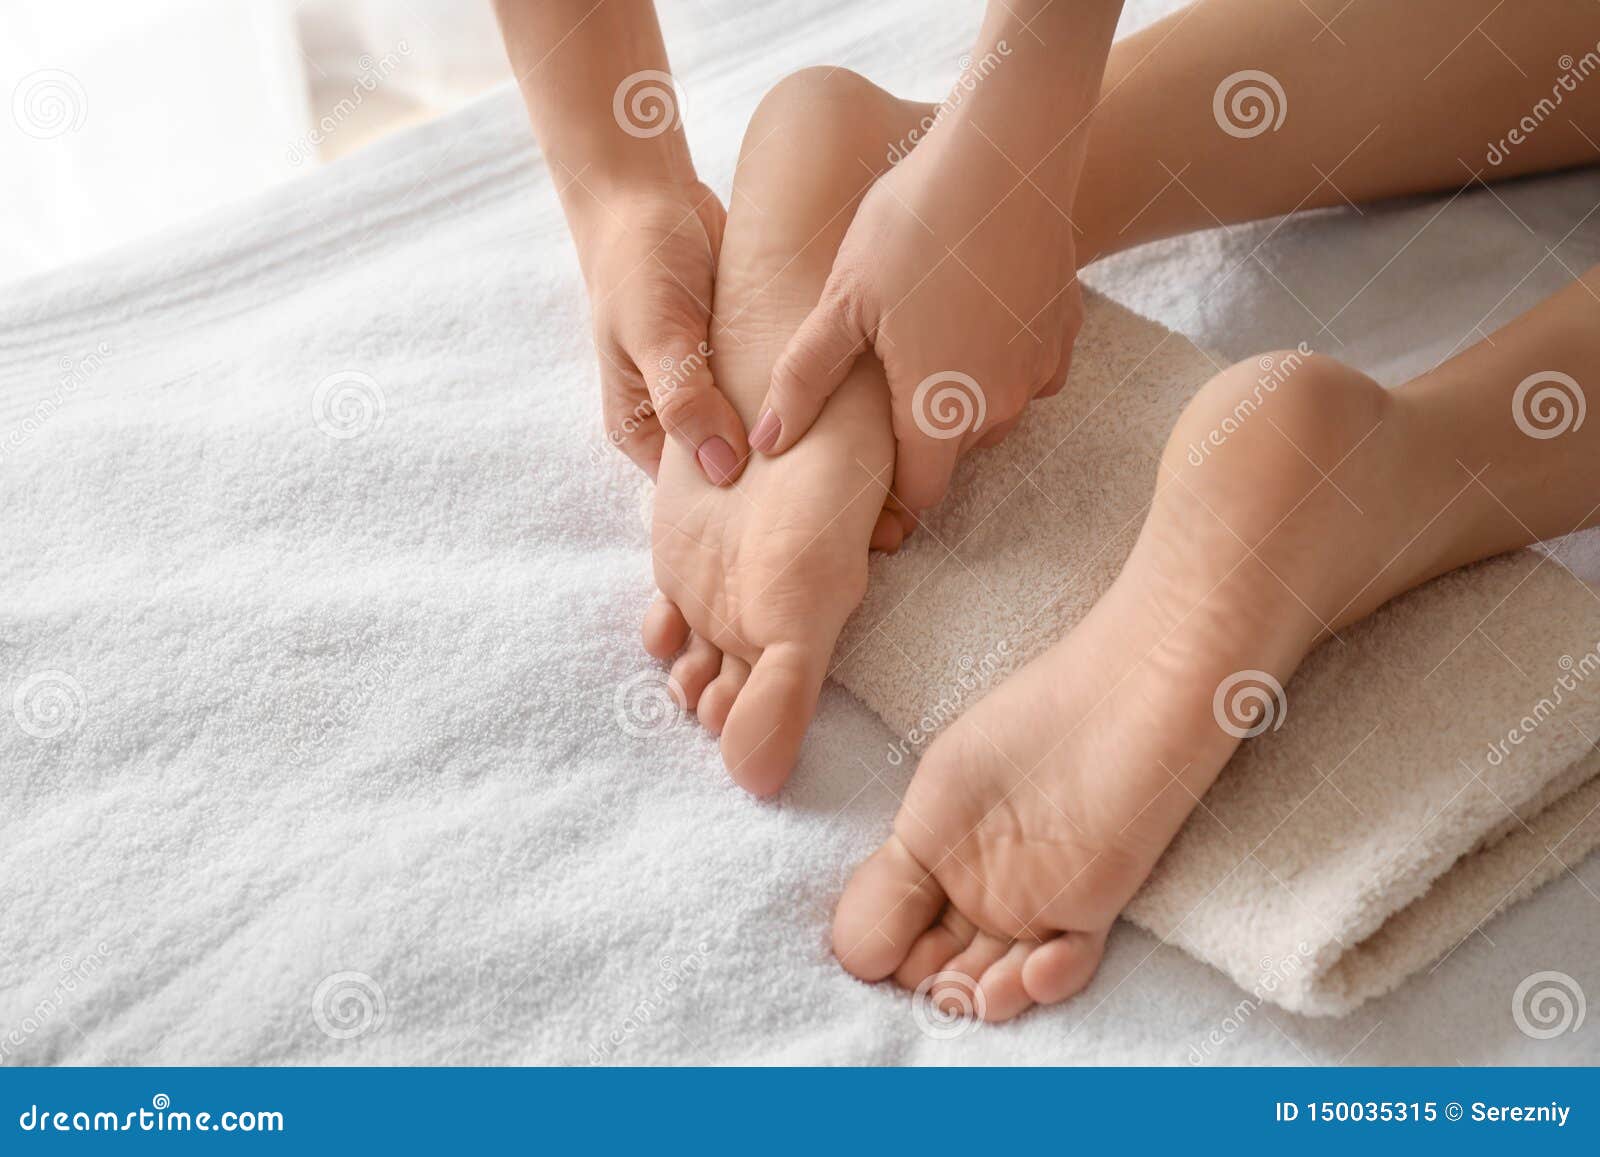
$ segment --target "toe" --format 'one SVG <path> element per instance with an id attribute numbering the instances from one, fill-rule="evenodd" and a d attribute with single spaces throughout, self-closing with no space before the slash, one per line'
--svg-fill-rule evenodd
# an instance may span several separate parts
<path id="1" fill-rule="evenodd" d="M 917 939 L 894 974 L 895 983 L 909 990 L 916 990 L 923 982 L 943 969 L 946 963 L 966 948 L 977 934 L 977 927 L 952 907 L 947 906 L 938 922 Z"/>
<path id="2" fill-rule="evenodd" d="M 732 777 L 740 786 L 761 797 L 776 793 L 791 772 L 807 728 L 814 714 L 824 670 L 809 649 L 793 645 L 779 645 L 767 648 L 754 665 L 743 688 L 729 712 L 722 735 L 722 755 Z"/>
<path id="3" fill-rule="evenodd" d="M 945 904 L 945 893 L 936 880 L 915 858 L 896 835 L 892 837 L 856 870 L 845 890 L 835 915 L 832 934 L 833 952 L 848 971 L 862 980 L 876 981 L 893 974 L 902 963 L 915 942 L 938 917 Z"/>
<path id="4" fill-rule="evenodd" d="M 707 686 L 717 676 L 721 666 L 721 652 L 703 636 L 695 635 L 690 641 L 687 649 L 675 662 L 671 671 L 671 677 L 680 690 L 685 709 L 694 710 Z"/>
<path id="5" fill-rule="evenodd" d="M 682 648 L 689 634 L 689 625 L 677 606 L 659 594 L 646 613 L 641 634 L 644 647 L 647 653 L 660 660 L 669 659 Z"/>
<path id="6" fill-rule="evenodd" d="M 750 666 L 737 656 L 725 653 L 722 657 L 720 674 L 703 692 L 698 705 L 697 714 L 702 724 L 714 734 L 720 734 L 724 727 L 730 710 L 749 675 Z"/>
<path id="7" fill-rule="evenodd" d="M 1106 932 L 1073 932 L 1064 933 L 1034 948 L 1022 966 L 1021 977 L 1028 996 L 1039 1004 L 1055 1003 L 1075 994 L 1087 985 L 1098 966 L 1104 951 Z"/>
<path id="8" fill-rule="evenodd" d="M 946 979 L 931 988 L 929 996 L 945 1014 L 974 1015 L 986 1018 L 985 1010 L 974 1002 L 980 977 L 1007 955 L 1011 947 L 1009 940 L 980 931 L 966 948 L 948 961 L 939 974 Z"/>
<path id="9" fill-rule="evenodd" d="M 1034 1004 L 1023 982 L 1023 970 L 1026 962 L 1037 949 L 1037 944 L 1017 942 L 1011 945 L 1008 950 L 979 977 L 977 1005 L 984 1020 L 991 1022 L 1003 1022 L 1021 1014 Z"/>

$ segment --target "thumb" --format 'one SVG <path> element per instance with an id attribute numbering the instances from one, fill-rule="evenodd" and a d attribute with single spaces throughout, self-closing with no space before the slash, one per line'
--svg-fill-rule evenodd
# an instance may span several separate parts
<path id="1" fill-rule="evenodd" d="M 827 290 L 793 335 L 774 368 L 768 394 L 751 433 L 750 445 L 764 454 L 777 455 L 788 449 L 810 428 L 831 394 L 835 391 L 867 344 L 866 335 L 855 319 L 844 294 Z"/>
<path id="2" fill-rule="evenodd" d="M 695 346 L 665 346 L 639 362 L 657 417 L 666 433 L 691 452 L 703 474 L 715 485 L 728 485 L 740 476 L 749 455 L 744 425 L 732 405 L 716 386 L 708 363 L 709 349 L 703 341 Z"/>

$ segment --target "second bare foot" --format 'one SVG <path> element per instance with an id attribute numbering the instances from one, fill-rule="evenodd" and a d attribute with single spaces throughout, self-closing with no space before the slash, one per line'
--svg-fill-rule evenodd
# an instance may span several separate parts
<path id="1" fill-rule="evenodd" d="M 1317 640 L 1444 568 L 1441 536 L 1418 531 L 1440 506 L 1408 431 L 1406 407 L 1370 379 L 1326 357 L 1270 354 L 1288 368 L 1284 382 L 1262 391 L 1262 361 L 1248 361 L 1217 375 L 1187 408 L 1168 442 L 1150 514 L 1123 572 L 1077 628 L 963 715 L 924 755 L 886 843 L 855 872 L 840 902 L 833 930 L 834 949 L 847 970 L 868 981 L 889 977 L 910 989 L 944 972 L 949 983 L 974 989 L 947 1000 L 996 1021 L 1074 994 L 1093 976 L 1111 925 L 1243 738 L 1281 709 L 1279 690 Z"/>

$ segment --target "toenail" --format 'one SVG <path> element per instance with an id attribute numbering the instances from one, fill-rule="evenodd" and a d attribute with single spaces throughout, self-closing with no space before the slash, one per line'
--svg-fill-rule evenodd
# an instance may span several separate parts
<path id="1" fill-rule="evenodd" d="M 696 455 L 703 471 L 714 484 L 723 485 L 731 479 L 737 464 L 737 459 L 730 445 L 722 437 L 714 436 L 701 443 Z"/>

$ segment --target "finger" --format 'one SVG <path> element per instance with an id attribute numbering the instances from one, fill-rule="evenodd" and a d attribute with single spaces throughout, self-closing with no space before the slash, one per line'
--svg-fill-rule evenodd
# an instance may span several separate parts
<path id="1" fill-rule="evenodd" d="M 920 524 L 917 513 L 907 509 L 891 492 L 885 499 L 884 512 L 893 517 L 900 524 L 902 546 L 905 539 L 910 537 Z"/>
<path id="2" fill-rule="evenodd" d="M 750 436 L 751 447 L 765 454 L 781 454 L 808 430 L 827 400 L 839 386 L 866 345 L 866 335 L 856 322 L 847 297 L 830 286 L 790 339 L 773 370 L 769 391 Z"/>
<path id="3" fill-rule="evenodd" d="M 727 398 L 716 387 L 708 360 L 709 346 L 702 340 L 690 342 L 681 337 L 652 347 L 639 363 L 649 389 L 655 414 L 666 434 L 688 449 L 694 456 L 704 476 L 715 485 L 727 485 L 738 478 L 748 457 L 748 444 L 743 423 Z"/>
<path id="4" fill-rule="evenodd" d="M 917 421 L 918 428 L 923 433 L 945 439 L 954 439 L 959 448 L 957 457 L 980 444 L 991 444 L 982 441 L 998 429 L 1002 439 L 1019 421 L 1032 395 L 1033 387 L 1020 386 L 995 397 L 993 408 L 985 411 L 981 422 L 976 421 L 976 410 L 970 419 L 966 411 L 948 410 L 958 416 L 955 425 L 946 426 L 946 418 L 931 408 L 932 403 L 927 403 L 912 415 L 914 420 L 919 417 L 927 418 L 927 422 Z"/>
<path id="5" fill-rule="evenodd" d="M 1021 421 L 1019 417 L 993 425 L 976 438 L 973 444 L 976 448 L 988 449 L 1001 443 Z"/>
<path id="6" fill-rule="evenodd" d="M 630 435 L 617 445 L 619 449 L 654 481 L 658 477 L 661 457 L 665 441 L 665 433 L 653 415 L 642 420 Z"/>
<path id="7" fill-rule="evenodd" d="M 1069 375 L 1072 358 L 1070 346 L 1063 355 L 1057 368 L 1036 396 L 1041 399 L 1056 396 L 1065 386 Z"/>
<path id="8" fill-rule="evenodd" d="M 654 480 L 658 474 L 664 436 L 648 395 L 631 366 L 603 353 L 600 368 L 606 441 L 618 449 Z"/>
<path id="9" fill-rule="evenodd" d="M 880 511 L 874 526 L 869 543 L 869 549 L 890 553 L 897 552 L 904 538 L 904 532 L 900 521 L 896 514 L 887 508 Z"/>
<path id="10" fill-rule="evenodd" d="M 921 519 L 916 512 L 901 509 L 897 515 L 902 527 L 902 547 L 906 540 L 910 538 L 921 524 Z"/>
<path id="11" fill-rule="evenodd" d="M 959 444 L 954 440 L 943 440 L 927 437 L 913 426 L 910 437 L 897 428 L 897 448 L 895 474 L 892 491 L 896 499 L 905 507 L 912 510 L 926 510 L 939 504 L 947 491 L 959 452 Z"/>

